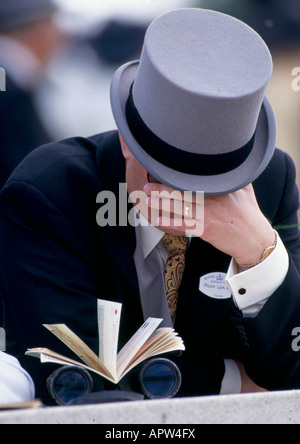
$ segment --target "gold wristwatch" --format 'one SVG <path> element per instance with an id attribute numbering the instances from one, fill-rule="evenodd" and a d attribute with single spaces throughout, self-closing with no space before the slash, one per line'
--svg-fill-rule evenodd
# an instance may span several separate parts
<path id="1" fill-rule="evenodd" d="M 264 259 L 267 259 L 275 249 L 277 245 L 277 233 L 275 233 L 275 243 L 271 246 L 265 249 L 265 250 L 263 253 L 262 257 L 258 262 L 251 264 L 247 265 L 243 265 L 237 264 L 240 272 L 246 271 L 260 264 L 266 260 Z"/>

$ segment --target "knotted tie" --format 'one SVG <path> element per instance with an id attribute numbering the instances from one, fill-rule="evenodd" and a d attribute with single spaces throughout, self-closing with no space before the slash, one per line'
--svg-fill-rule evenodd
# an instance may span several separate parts
<path id="1" fill-rule="evenodd" d="M 162 239 L 164 244 L 167 248 L 169 252 L 169 256 L 165 268 L 165 287 L 168 305 L 172 319 L 176 312 L 177 307 L 178 303 L 178 292 L 180 285 L 182 281 L 183 274 L 185 267 L 185 255 L 188 243 L 188 238 L 186 237 L 171 236 L 166 234 Z"/>

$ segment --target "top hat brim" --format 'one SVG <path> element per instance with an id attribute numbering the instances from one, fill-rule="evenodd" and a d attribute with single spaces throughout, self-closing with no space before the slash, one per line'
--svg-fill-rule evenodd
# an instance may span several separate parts
<path id="1" fill-rule="evenodd" d="M 118 69 L 113 78 L 111 85 L 111 104 L 112 110 L 117 127 L 125 142 L 131 152 L 138 161 L 148 172 L 160 182 L 174 189 L 182 191 L 204 192 L 207 195 L 215 196 L 228 194 L 243 188 L 252 183 L 261 175 L 268 165 L 273 156 L 275 148 L 277 132 L 274 112 L 267 98 L 264 99 L 258 121 L 254 145 L 248 158 L 238 168 L 223 174 L 205 176 L 201 175 L 193 175 L 180 172 L 170 168 L 159 162 L 150 156 L 138 143 L 131 132 L 126 119 L 126 103 L 139 66 L 139 61 L 134 61 L 126 64 Z"/>

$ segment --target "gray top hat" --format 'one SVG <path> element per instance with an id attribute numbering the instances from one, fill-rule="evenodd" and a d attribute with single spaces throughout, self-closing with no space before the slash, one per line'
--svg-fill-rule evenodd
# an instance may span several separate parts
<path id="1" fill-rule="evenodd" d="M 265 90 L 272 74 L 273 65 L 270 53 L 265 43 L 257 33 L 244 23 L 230 16 L 210 10 L 188 8 L 172 11 L 157 18 L 147 30 L 141 60 L 128 63 L 117 70 L 113 78 L 111 86 L 111 103 L 115 121 L 125 142 L 138 161 L 159 181 L 179 190 L 202 191 L 209 195 L 226 194 L 242 188 L 251 183 L 264 171 L 273 156 L 276 139 L 276 123 L 273 111 L 265 96 Z"/>
<path id="2" fill-rule="evenodd" d="M 47 16 L 53 12 L 56 8 L 56 7 L 52 0 L 0 0 L 0 30 L 7 30 L 22 25 L 29 23 L 35 20 L 43 18 Z"/>

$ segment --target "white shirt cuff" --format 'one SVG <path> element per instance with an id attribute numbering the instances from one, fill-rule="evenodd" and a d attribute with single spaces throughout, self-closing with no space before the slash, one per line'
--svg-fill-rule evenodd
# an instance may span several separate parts
<path id="1" fill-rule="evenodd" d="M 275 249 L 270 256 L 265 259 L 262 263 L 252 268 L 241 273 L 238 273 L 238 267 L 233 258 L 226 277 L 226 282 L 233 296 L 236 306 L 241 310 L 245 316 L 254 317 L 257 315 L 269 298 L 282 284 L 288 272 L 289 266 L 289 257 L 285 247 L 277 232 L 277 244 Z"/>
<path id="2" fill-rule="evenodd" d="M 232 394 L 236 394 L 241 393 L 242 386 L 242 382 L 241 375 L 239 369 L 237 365 L 234 361 L 229 359 L 225 359 L 224 361 L 225 367 L 225 372 L 221 387 L 220 395 Z"/>

